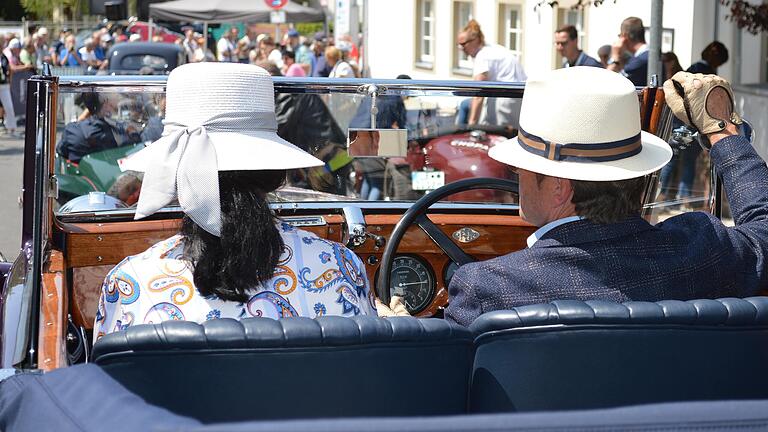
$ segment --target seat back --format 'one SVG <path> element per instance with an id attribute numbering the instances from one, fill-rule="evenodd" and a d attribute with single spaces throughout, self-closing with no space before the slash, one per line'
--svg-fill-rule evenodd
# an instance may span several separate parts
<path id="1" fill-rule="evenodd" d="M 151 404 L 206 422 L 301 418 L 367 416 L 398 416 L 456 414 L 466 412 L 469 377 L 473 355 L 472 333 L 464 327 L 439 319 L 418 319 L 410 317 L 382 318 L 361 316 L 352 318 L 337 317 L 272 319 L 260 318 L 211 320 L 201 324 L 179 321 L 169 321 L 154 325 L 139 325 L 104 336 L 94 346 L 94 361 L 116 380 Z"/>
<path id="2" fill-rule="evenodd" d="M 768 399 L 768 297 L 740 299 L 613 303 L 600 301 L 561 301 L 487 313 L 478 318 L 471 326 L 476 335 L 476 353 L 470 387 L 470 412 L 487 412 L 585 409 L 660 402 L 729 399 Z"/>

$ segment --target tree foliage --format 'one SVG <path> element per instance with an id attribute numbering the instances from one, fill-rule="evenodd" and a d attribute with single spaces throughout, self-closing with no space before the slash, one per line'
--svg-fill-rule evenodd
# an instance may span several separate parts
<path id="1" fill-rule="evenodd" d="M 758 5 L 754 5 L 745 0 L 720 0 L 720 3 L 729 8 L 729 13 L 726 17 L 737 25 L 741 29 L 745 29 L 752 34 L 757 34 L 761 32 L 768 32 L 768 4 L 764 3 Z"/>
<path id="2" fill-rule="evenodd" d="M 571 7 L 571 9 L 581 9 L 593 6 L 597 7 L 603 4 L 606 0 L 577 0 Z M 537 3 L 534 7 L 534 11 L 543 6 L 549 5 L 551 7 L 556 7 L 559 5 L 559 1 L 555 0 L 542 0 Z M 616 3 L 618 0 L 612 0 L 611 3 Z"/>
<path id="3" fill-rule="evenodd" d="M 70 19 L 79 17 L 83 10 L 82 7 L 83 0 L 21 0 L 21 3 L 25 10 L 34 18 L 44 20 L 52 19 L 54 10 L 61 8 Z"/>
<path id="4" fill-rule="evenodd" d="M 765 2 L 756 5 L 751 3 L 747 0 L 719 0 L 721 4 L 729 8 L 729 14 L 725 17 L 735 23 L 739 29 L 744 29 L 753 34 L 757 34 L 763 32 L 768 32 L 768 6 Z M 581 9 L 593 6 L 601 6 L 606 0 L 578 0 L 570 7 L 573 9 Z M 534 11 L 543 6 L 557 7 L 560 1 L 554 0 L 540 0 L 534 7 Z M 614 4 L 618 0 L 612 0 Z"/>

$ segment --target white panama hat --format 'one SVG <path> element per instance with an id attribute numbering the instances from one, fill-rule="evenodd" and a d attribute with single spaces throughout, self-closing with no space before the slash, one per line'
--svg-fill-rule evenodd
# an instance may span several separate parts
<path id="1" fill-rule="evenodd" d="M 641 131 L 640 122 L 639 101 L 633 84 L 620 74 L 596 67 L 572 67 L 548 72 L 540 77 L 527 79 L 522 102 L 518 136 L 490 148 L 489 155 L 495 160 L 529 171 L 550 176 L 585 181 L 614 181 L 640 177 L 660 169 L 672 158 L 672 151 L 668 144 L 654 135 Z"/>
<path id="2" fill-rule="evenodd" d="M 120 164 L 120 169 L 145 172 L 135 218 L 139 219 L 152 214 L 177 198 L 183 210 L 200 226 L 212 234 L 220 236 L 221 218 L 217 171 L 250 170 L 278 170 L 322 166 L 323 162 L 278 136 L 274 102 L 274 90 L 271 76 L 262 68 L 248 64 L 205 62 L 185 64 L 173 70 L 169 75 L 166 87 L 166 112 L 162 137 L 142 150 L 130 156 Z"/>

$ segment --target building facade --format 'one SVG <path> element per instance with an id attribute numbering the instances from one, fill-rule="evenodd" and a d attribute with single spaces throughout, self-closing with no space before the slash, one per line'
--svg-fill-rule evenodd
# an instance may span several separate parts
<path id="1" fill-rule="evenodd" d="M 646 26 L 650 26 L 651 0 L 628 0 L 606 1 L 599 7 L 592 6 L 577 11 L 570 7 L 575 0 L 564 0 L 554 7 L 538 0 L 400 0 L 396 1 L 368 0 L 366 11 L 368 59 L 372 78 L 392 78 L 404 72 L 416 79 L 466 79 L 471 77 L 471 59 L 467 59 L 456 44 L 457 34 L 472 17 L 479 22 L 488 43 L 498 43 L 515 52 L 529 75 L 560 67 L 562 60 L 554 50 L 554 31 L 566 23 L 578 27 L 581 48 L 596 59 L 599 46 L 609 45 L 616 40 L 621 21 L 628 16 L 640 17 Z M 730 49 L 731 59 L 718 72 L 736 84 L 756 84 L 768 82 L 768 36 L 760 35 L 755 36 L 740 30 L 727 19 L 728 9 L 716 0 L 667 0 L 664 4 L 662 51 L 675 51 L 684 69 L 699 59 L 702 49 L 713 40 L 720 40 Z"/>

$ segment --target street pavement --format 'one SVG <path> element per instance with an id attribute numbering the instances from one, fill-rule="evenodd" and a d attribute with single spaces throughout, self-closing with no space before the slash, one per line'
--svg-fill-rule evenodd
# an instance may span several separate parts
<path id="1" fill-rule="evenodd" d="M 0 251 L 8 261 L 13 261 L 19 253 L 21 234 L 21 212 L 18 199 L 21 193 L 23 164 L 23 139 L 10 138 L 3 134 L 0 139 Z"/>

